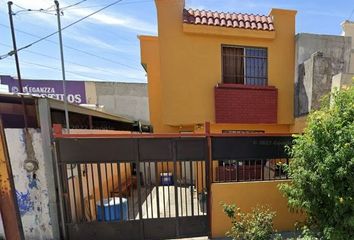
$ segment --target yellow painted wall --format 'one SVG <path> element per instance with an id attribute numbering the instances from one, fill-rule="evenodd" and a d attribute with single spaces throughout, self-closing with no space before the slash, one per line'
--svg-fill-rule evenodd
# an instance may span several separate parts
<path id="1" fill-rule="evenodd" d="M 264 131 L 267 133 L 289 133 L 290 127 L 289 125 L 285 124 L 211 124 L 210 127 L 210 131 L 213 133 L 222 133 L 223 130 L 243 130 L 260 131 Z M 204 133 L 205 131 L 204 125 L 200 126 L 195 128 L 194 132 L 199 133 Z"/>
<path id="2" fill-rule="evenodd" d="M 278 188 L 278 184 L 284 182 L 290 182 L 288 181 L 268 181 L 264 182 L 250 182 L 228 183 L 213 183 L 211 186 L 211 211 L 212 222 L 211 227 L 212 237 L 224 237 L 226 232 L 230 229 L 231 225 L 230 221 L 223 212 L 221 205 L 221 201 L 230 204 L 236 204 L 243 211 L 248 212 L 257 205 L 264 206 L 264 205 L 269 206 L 271 210 L 276 212 L 276 216 L 274 219 L 274 227 L 279 231 L 287 231 L 294 230 L 294 224 L 298 221 L 304 220 L 304 216 L 299 213 L 292 213 L 288 210 L 287 203 L 287 199 L 283 197 Z"/>
<path id="3" fill-rule="evenodd" d="M 160 104 L 150 104 L 151 118 L 155 129 L 161 129 L 160 124 L 173 126 L 190 125 L 207 121 L 215 122 L 214 103 L 214 86 L 221 81 L 221 45 L 225 44 L 268 48 L 269 62 L 268 74 L 269 84 L 278 88 L 278 124 L 293 124 L 293 92 L 294 56 L 295 11 L 273 9 L 271 14 L 274 18 L 276 32 L 272 35 L 261 31 L 251 30 L 231 29 L 218 27 L 194 26 L 188 26 L 182 22 L 182 13 L 185 1 L 179 0 L 156 0 L 158 19 L 158 31 L 159 35 L 155 42 L 156 46 L 149 45 L 147 39 L 142 39 L 142 62 L 147 64 L 149 87 L 149 98 L 152 94 L 160 95 Z M 154 121 L 153 116 L 157 108 L 160 113 L 161 122 Z M 151 64 L 156 65 L 156 69 L 148 69 Z M 205 33 L 204 28 L 215 30 Z M 155 55 L 148 59 L 147 54 Z M 157 79 L 152 79 L 154 74 Z"/>
<path id="4" fill-rule="evenodd" d="M 175 132 L 179 130 L 176 128 L 170 127 L 162 123 L 162 115 L 161 110 L 162 106 L 161 86 L 160 71 L 159 46 L 159 42 L 157 37 L 149 36 L 139 36 L 141 48 L 141 61 L 147 73 L 148 83 L 149 108 L 150 114 L 150 120 L 154 128 L 154 132 L 160 133 L 163 132 Z"/>

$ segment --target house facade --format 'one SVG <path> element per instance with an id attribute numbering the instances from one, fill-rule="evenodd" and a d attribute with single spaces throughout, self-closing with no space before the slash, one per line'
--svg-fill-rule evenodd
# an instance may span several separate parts
<path id="1" fill-rule="evenodd" d="M 145 123 L 149 122 L 147 87 L 146 83 L 115 82 L 90 81 L 66 80 L 67 91 L 68 89 L 67 96 L 68 102 L 96 109 L 112 114 L 121 116 Z M 23 88 L 23 92 L 37 96 L 53 98 L 59 100 L 63 100 L 63 85 L 62 80 L 50 80 L 28 79 L 22 79 Z M 19 91 L 18 80 L 12 76 L 0 75 L 0 87 L 3 87 L 4 92 L 18 93 Z"/>
<path id="2" fill-rule="evenodd" d="M 150 120 L 154 128 L 154 132 L 160 133 L 175 132 L 204 132 L 204 122 L 211 122 L 211 132 L 216 133 L 228 132 L 239 133 L 259 132 L 270 133 L 290 133 L 294 120 L 294 103 L 295 29 L 295 10 L 272 9 L 267 16 L 262 15 L 216 12 L 193 9 L 186 9 L 183 0 L 174 1 L 156 0 L 158 23 L 158 36 L 139 36 L 141 44 L 141 61 L 147 73 L 150 116 Z"/>

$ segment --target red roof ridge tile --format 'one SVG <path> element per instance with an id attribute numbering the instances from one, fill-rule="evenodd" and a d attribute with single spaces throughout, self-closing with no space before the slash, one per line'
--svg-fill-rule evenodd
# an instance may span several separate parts
<path id="1" fill-rule="evenodd" d="M 192 24 L 209 25 L 222 27 L 241 28 L 255 30 L 272 31 L 276 30 L 274 28 L 273 18 L 268 15 L 243 13 L 216 11 L 200 9 L 194 9 L 190 8 L 183 10 L 183 22 L 188 24 Z"/>

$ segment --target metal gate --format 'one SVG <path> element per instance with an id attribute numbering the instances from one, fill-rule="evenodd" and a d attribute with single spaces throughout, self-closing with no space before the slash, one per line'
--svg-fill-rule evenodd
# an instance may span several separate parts
<path id="1" fill-rule="evenodd" d="M 210 164 L 208 160 L 210 156 L 207 139 L 203 137 L 193 137 L 183 138 L 171 137 L 151 138 L 147 137 L 125 138 L 57 138 L 55 142 L 60 204 L 62 211 L 62 224 L 64 239 L 162 239 L 199 236 L 209 235 L 209 221 L 208 192 L 210 184 L 209 172 Z"/>

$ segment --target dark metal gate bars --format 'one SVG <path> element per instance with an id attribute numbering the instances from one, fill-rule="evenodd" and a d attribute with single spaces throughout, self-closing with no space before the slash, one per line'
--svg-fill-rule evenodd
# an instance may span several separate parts
<path id="1" fill-rule="evenodd" d="M 64 211 L 63 217 L 65 238 L 74 239 L 162 239 L 181 237 L 202 236 L 208 235 L 209 231 L 208 221 L 207 192 L 209 170 L 207 162 L 208 156 L 208 151 L 206 138 L 191 138 L 56 138 L 57 163 L 60 185 L 60 194 Z"/>
<path id="2" fill-rule="evenodd" d="M 284 146 L 291 144 L 291 136 L 252 136 L 223 134 L 189 135 L 126 135 L 91 137 L 93 136 L 71 135 L 56 138 L 56 153 L 59 194 L 62 218 L 63 239 L 164 239 L 210 235 L 210 190 L 211 182 L 226 182 L 282 180 L 288 178 L 282 167 L 289 162 Z"/>

